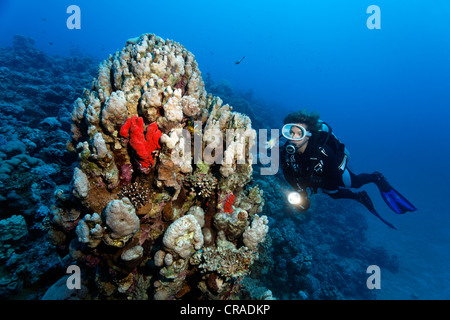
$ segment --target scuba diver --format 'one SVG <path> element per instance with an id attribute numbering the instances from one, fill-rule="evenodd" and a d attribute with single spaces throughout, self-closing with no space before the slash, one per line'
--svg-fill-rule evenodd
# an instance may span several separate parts
<path id="1" fill-rule="evenodd" d="M 389 184 L 384 176 L 379 172 L 355 174 L 347 168 L 348 152 L 344 144 L 335 137 L 330 126 L 319 119 L 319 114 L 315 112 L 309 113 L 306 109 L 288 114 L 285 118 L 282 134 L 288 140 L 285 145 L 281 147 L 280 158 L 284 175 L 287 181 L 296 191 L 288 196 L 288 201 L 302 211 L 308 210 L 310 203 L 307 188 L 311 189 L 311 195 L 316 194 L 319 187 L 333 199 L 352 199 L 361 203 L 373 214 L 391 228 L 396 229 L 393 225 L 379 215 L 366 191 L 354 192 L 348 188 L 358 188 L 369 183 L 375 183 L 387 205 L 398 214 L 417 210 L 414 206 Z"/>

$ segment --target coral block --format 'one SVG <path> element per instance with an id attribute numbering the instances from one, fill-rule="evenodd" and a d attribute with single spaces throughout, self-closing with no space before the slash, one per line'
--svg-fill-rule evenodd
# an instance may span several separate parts
<path id="1" fill-rule="evenodd" d="M 129 138 L 131 140 L 129 142 L 131 146 L 135 151 L 143 168 L 146 168 L 153 165 L 153 161 L 152 152 L 160 148 L 159 141 L 162 134 L 158 128 L 156 122 L 153 123 L 148 126 L 144 137 L 144 121 L 142 117 L 133 116 L 132 118 L 128 118 L 125 123 L 120 130 L 120 135 L 125 138 Z"/>

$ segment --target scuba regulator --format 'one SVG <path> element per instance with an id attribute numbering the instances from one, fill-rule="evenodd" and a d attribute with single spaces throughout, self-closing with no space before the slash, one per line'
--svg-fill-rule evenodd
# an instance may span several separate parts
<path id="1" fill-rule="evenodd" d="M 286 152 L 291 155 L 295 154 L 296 150 L 297 150 L 295 145 L 293 144 L 287 144 L 285 150 L 286 148 Z"/>

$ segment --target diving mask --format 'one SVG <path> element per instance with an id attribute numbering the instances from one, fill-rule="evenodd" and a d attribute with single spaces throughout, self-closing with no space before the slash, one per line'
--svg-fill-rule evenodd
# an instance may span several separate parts
<path id="1" fill-rule="evenodd" d="M 289 140 L 295 141 L 299 141 L 303 140 L 306 136 L 311 136 L 311 133 L 302 126 L 298 124 L 287 124 L 283 126 L 282 131 L 282 135 Z"/>

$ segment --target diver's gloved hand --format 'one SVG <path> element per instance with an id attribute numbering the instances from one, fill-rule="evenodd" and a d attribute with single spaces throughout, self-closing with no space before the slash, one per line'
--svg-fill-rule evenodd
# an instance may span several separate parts
<path id="1" fill-rule="evenodd" d="M 311 202 L 310 201 L 309 196 L 308 198 L 307 196 L 303 198 L 301 204 L 297 205 L 296 207 L 299 211 L 303 212 L 307 211 L 310 207 Z"/>

